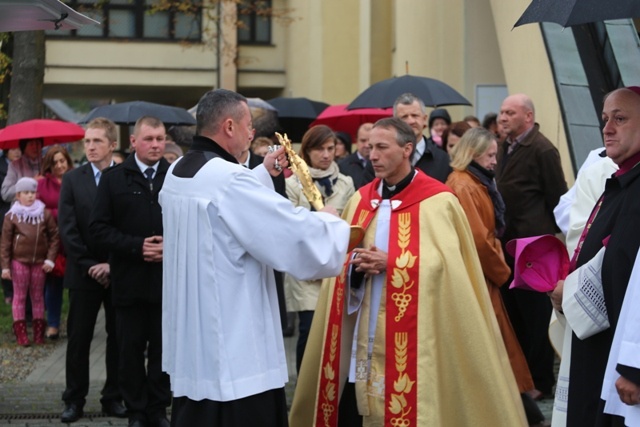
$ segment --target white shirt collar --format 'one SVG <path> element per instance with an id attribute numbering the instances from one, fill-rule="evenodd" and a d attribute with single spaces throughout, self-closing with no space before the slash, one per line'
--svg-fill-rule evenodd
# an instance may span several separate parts
<path id="1" fill-rule="evenodd" d="M 415 165 L 418 161 L 424 154 L 426 149 L 426 140 L 424 136 L 425 135 L 423 135 L 419 142 L 416 144 L 415 151 L 412 161 L 412 165 L 415 166 Z"/>
<path id="2" fill-rule="evenodd" d="M 93 172 L 93 176 L 95 177 L 97 173 L 102 172 L 92 163 L 90 163 Z M 115 165 L 115 161 L 114 163 L 113 159 L 107 168 Z"/>
<path id="3" fill-rule="evenodd" d="M 153 165 L 147 165 L 142 162 L 138 159 L 137 154 L 134 154 L 134 158 L 139 168 L 143 175 L 144 175 L 147 168 L 151 167 L 154 171 L 154 176 L 157 171 L 158 165 L 159 165 L 159 161 L 157 162 Z"/>
<path id="4" fill-rule="evenodd" d="M 249 162 L 251 156 L 251 152 L 250 149 L 247 153 L 247 157 L 244 163 L 240 164 L 243 166 L 247 168 L 248 169 L 250 169 Z"/>

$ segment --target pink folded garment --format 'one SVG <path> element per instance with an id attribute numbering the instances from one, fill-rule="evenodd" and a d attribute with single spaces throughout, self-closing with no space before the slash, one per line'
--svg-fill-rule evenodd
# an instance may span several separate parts
<path id="1" fill-rule="evenodd" d="M 543 235 L 510 240 L 506 246 L 507 251 L 515 258 L 514 279 L 509 288 L 516 288 L 540 292 L 549 292 L 556 288 L 557 281 L 566 279 L 569 269 L 569 260 L 566 247 L 559 239 L 552 235 Z"/>

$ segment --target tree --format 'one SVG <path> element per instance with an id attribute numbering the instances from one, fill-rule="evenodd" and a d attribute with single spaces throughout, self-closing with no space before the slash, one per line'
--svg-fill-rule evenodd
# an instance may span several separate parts
<path id="1" fill-rule="evenodd" d="M 13 33 L 14 40 L 11 76 L 8 124 L 12 124 L 41 117 L 43 108 L 43 91 L 45 56 L 45 42 L 44 31 L 25 31 Z"/>

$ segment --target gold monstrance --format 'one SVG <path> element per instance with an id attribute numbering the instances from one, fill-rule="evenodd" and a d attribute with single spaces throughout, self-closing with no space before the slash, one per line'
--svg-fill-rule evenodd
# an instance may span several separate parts
<path id="1" fill-rule="evenodd" d="M 276 132 L 279 142 L 285 149 L 289 162 L 289 167 L 293 173 L 297 176 L 302 186 L 303 193 L 315 210 L 319 211 L 324 208 L 322 196 L 320 192 L 314 183 L 306 163 L 293 149 L 290 141 L 286 134 L 284 136 Z M 364 229 L 356 225 L 351 225 L 351 230 L 349 244 L 349 252 L 360 244 L 364 237 Z"/>

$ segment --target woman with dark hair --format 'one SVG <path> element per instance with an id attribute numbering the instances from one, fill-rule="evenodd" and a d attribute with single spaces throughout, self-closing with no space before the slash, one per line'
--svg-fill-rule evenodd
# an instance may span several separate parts
<path id="1" fill-rule="evenodd" d="M 42 138 L 26 139 L 19 141 L 19 146 L 22 153 L 21 157 L 11 163 L 8 168 L 6 176 L 2 184 L 0 192 L 3 200 L 10 203 L 13 202 L 15 195 L 15 186 L 18 180 L 23 177 L 31 177 L 36 179 L 40 179 L 41 162 L 43 142 Z"/>
<path id="2" fill-rule="evenodd" d="M 544 421 L 544 416 L 528 393 L 535 388 L 529 368 L 506 311 L 499 288 L 509 280 L 510 269 L 505 260 L 499 238 L 504 231 L 505 225 L 504 215 L 505 205 L 495 183 L 493 171 L 495 167 L 498 147 L 495 135 L 483 128 L 475 128 L 467 130 L 451 152 L 451 165 L 454 171 L 449 175 L 446 183 L 457 196 L 467 216 L 477 250 L 492 304 L 515 378 L 518 385 L 527 418 L 531 426 Z"/>
<path id="3" fill-rule="evenodd" d="M 50 211 L 57 225 L 58 217 L 58 204 L 63 174 L 72 168 L 72 159 L 64 147 L 56 145 L 49 148 L 43 159 L 42 166 L 42 177 L 38 182 L 37 192 L 40 200 L 45 204 L 45 208 Z M 63 289 L 63 278 L 64 270 L 62 269 L 64 254 L 61 244 L 58 253 L 58 258 L 53 271 L 47 275 L 45 283 L 45 303 L 48 327 L 45 336 L 50 339 L 57 339 L 59 334 Z"/>
<path id="4" fill-rule="evenodd" d="M 336 135 L 328 126 L 320 125 L 311 128 L 303 136 L 299 155 L 308 165 L 310 174 L 322 196 L 324 204 L 333 207 L 341 214 L 344 207 L 355 191 L 352 178 L 341 174 L 335 160 Z M 322 280 L 308 281 L 301 281 L 287 274 L 285 281 L 286 307 L 289 312 L 298 312 L 299 320 L 299 335 L 296 352 L 296 366 L 299 371 L 321 285 Z M 294 205 L 312 209 L 311 205 L 302 192 L 302 186 L 297 176 L 293 175 L 286 179 L 286 190 L 288 198 Z"/>
<path id="5" fill-rule="evenodd" d="M 451 124 L 449 128 L 444 131 L 442 137 L 443 147 L 445 151 L 450 152 L 453 147 L 458 143 L 466 131 L 472 128 L 466 121 L 459 121 Z"/>
<path id="6" fill-rule="evenodd" d="M 340 131 L 335 132 L 336 140 L 335 161 L 338 162 L 346 157 L 351 154 L 352 141 L 350 135 L 345 132 Z"/>

